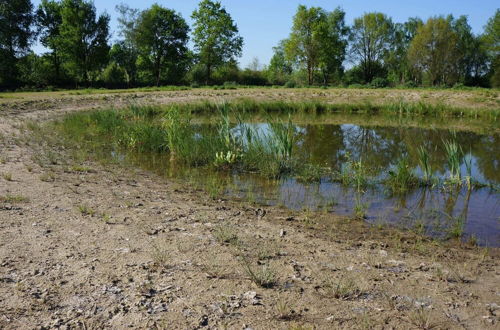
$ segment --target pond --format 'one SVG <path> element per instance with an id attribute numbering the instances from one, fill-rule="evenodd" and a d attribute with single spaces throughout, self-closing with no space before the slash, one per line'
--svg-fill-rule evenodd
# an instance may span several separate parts
<path id="1" fill-rule="evenodd" d="M 466 129 L 449 130 L 442 128 L 447 123 L 418 125 L 397 125 L 383 126 L 378 123 L 362 124 L 359 116 L 344 116 L 340 118 L 331 115 L 309 121 L 297 120 L 301 124 L 294 124 L 293 152 L 297 159 L 324 170 L 318 180 L 305 180 L 292 176 L 284 176 L 278 179 L 270 179 L 252 172 L 231 170 L 217 171 L 203 167 L 185 169 L 173 166 L 167 154 L 151 153 L 125 153 L 122 159 L 164 176 L 177 176 L 204 186 L 209 191 L 215 191 L 229 197 L 270 205 L 284 206 L 296 210 L 317 210 L 342 215 L 356 215 L 375 225 L 390 224 L 418 231 L 437 238 L 460 237 L 464 240 L 473 240 L 483 246 L 500 246 L 500 196 L 498 192 L 500 181 L 500 135 L 494 126 L 470 131 Z M 402 158 L 411 172 L 419 179 L 426 175 L 433 178 L 431 184 L 416 184 L 403 192 L 395 193 L 384 184 Z M 348 184 L 327 173 L 342 173 L 349 161 L 364 168 L 364 185 Z M 265 136 L 271 129 L 269 124 L 254 118 L 244 125 Z M 200 137 L 217 128 L 213 124 L 196 124 L 195 130 Z M 447 144 L 452 142 L 457 148 L 457 168 L 453 169 Z M 421 148 L 426 149 L 427 171 L 423 170 Z M 239 130 L 238 124 L 231 124 L 234 133 Z M 346 176 L 357 176 L 354 172 L 345 172 Z M 476 184 L 465 184 L 467 177 Z M 455 182 L 451 179 L 455 174 Z"/>

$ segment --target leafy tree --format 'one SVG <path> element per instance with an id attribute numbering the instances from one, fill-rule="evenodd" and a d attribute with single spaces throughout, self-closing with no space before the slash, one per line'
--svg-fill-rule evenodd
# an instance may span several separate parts
<path id="1" fill-rule="evenodd" d="M 314 7 L 308 8 L 300 4 L 293 19 L 293 24 L 291 33 L 289 38 L 285 43 L 285 53 L 288 59 L 297 63 L 306 69 L 308 84 L 313 84 L 315 74 L 318 70 L 321 72 L 324 85 L 328 82 L 330 74 L 337 73 L 342 72 L 342 62 L 344 61 L 347 42 L 346 38 L 348 30 L 345 25 L 344 19 L 346 14 L 339 8 L 330 13 L 319 7 Z"/>
<path id="2" fill-rule="evenodd" d="M 336 8 L 335 10 L 327 14 L 327 20 L 321 24 L 319 31 L 320 47 L 319 66 L 322 76 L 324 85 L 326 85 L 333 75 L 338 79 L 343 71 L 343 67 L 342 65 L 345 59 L 348 42 L 347 38 L 349 31 L 345 24 L 345 12 L 339 8 Z"/>
<path id="3" fill-rule="evenodd" d="M 321 37 L 326 24 L 326 13 L 322 8 L 316 7 L 309 8 L 300 4 L 294 17 L 292 29 L 289 39 L 285 42 L 285 53 L 287 58 L 300 64 L 307 70 L 307 76 L 308 84 L 311 85 L 314 81 L 314 73 L 320 62 Z"/>
<path id="4" fill-rule="evenodd" d="M 111 62 L 105 69 L 102 74 L 102 78 L 107 88 L 122 88 L 128 85 L 129 81 L 127 71 L 115 62 Z"/>
<path id="5" fill-rule="evenodd" d="M 62 61 L 61 46 L 61 40 L 60 27 L 62 23 L 62 6 L 60 2 L 52 0 L 42 0 L 36 12 L 36 21 L 41 44 L 45 47 L 51 50 L 50 56 L 54 72 L 54 79 L 56 83 L 59 83 L 61 76 L 61 65 Z"/>
<path id="6" fill-rule="evenodd" d="M 488 57 L 491 63 L 490 71 L 491 77 L 491 83 L 493 87 L 500 87 L 500 9 L 497 9 L 495 15 L 489 19 L 487 24 L 483 35 L 481 39 L 483 43 Z"/>
<path id="7" fill-rule="evenodd" d="M 408 62 L 408 51 L 410 44 L 414 37 L 418 29 L 423 23 L 420 18 L 409 18 L 407 22 L 394 24 L 394 31 L 392 45 L 384 60 L 386 66 L 388 71 L 388 80 L 395 84 L 404 84 L 411 83 L 412 78 L 411 69 Z"/>
<path id="8" fill-rule="evenodd" d="M 30 52 L 24 56 L 19 58 L 17 62 L 17 70 L 18 78 L 22 86 L 28 86 L 32 88 L 45 88 L 50 85 L 51 81 L 50 79 L 51 77 L 52 66 L 51 59 L 46 56 L 37 56 L 34 52 Z"/>
<path id="9" fill-rule="evenodd" d="M 189 27 L 183 18 L 173 10 L 167 9 L 155 4 L 149 9 L 141 12 L 133 33 L 133 38 L 145 65 L 151 67 L 156 86 L 160 84 L 162 73 L 162 69 L 166 68 L 169 73 L 179 76 L 177 64 L 186 58 Z"/>
<path id="10" fill-rule="evenodd" d="M 16 64 L 18 56 L 26 54 L 34 37 L 34 32 L 32 29 L 32 24 L 34 20 L 33 11 L 33 6 L 30 0 L 0 0 L 0 85 L 13 85 L 16 79 Z"/>
<path id="11" fill-rule="evenodd" d="M 136 62 L 138 55 L 137 49 L 130 44 L 122 40 L 114 44 L 111 48 L 109 54 L 109 59 L 111 63 L 115 63 L 119 66 L 126 71 L 128 79 L 128 83 L 133 84 L 137 83 L 137 67 Z"/>
<path id="12" fill-rule="evenodd" d="M 457 82 L 459 77 L 458 66 L 458 62 L 460 59 L 460 53 L 457 47 L 458 40 L 458 36 L 453 30 L 449 20 L 442 17 L 435 17 L 428 20 L 425 25 L 421 26 L 418 30 L 410 46 L 408 57 L 412 68 L 431 85 L 447 84 L 451 85 Z"/>
<path id="13" fill-rule="evenodd" d="M 96 78 L 99 71 L 106 64 L 108 59 L 109 47 L 107 43 L 109 36 L 109 24 L 110 18 L 108 14 L 103 14 L 97 17 L 96 10 L 92 2 L 85 0 L 63 0 L 61 13 L 62 21 L 60 28 L 62 50 L 68 61 L 69 66 L 77 81 L 82 81 L 86 83 L 90 83 Z"/>
<path id="14" fill-rule="evenodd" d="M 451 21 L 452 28 L 457 36 L 457 46 L 460 57 L 457 62 L 457 71 L 459 75 L 460 82 L 466 84 L 479 84 L 482 76 L 485 74 L 487 65 L 487 57 L 480 38 L 474 35 L 468 21 L 467 16 L 462 15 L 458 19 L 454 19 L 451 15 L 447 18 Z"/>
<path id="15" fill-rule="evenodd" d="M 368 83 L 375 77 L 377 68 L 382 64 L 384 59 L 393 39 L 393 33 L 394 27 L 391 19 L 384 14 L 375 12 L 365 14 L 361 17 L 355 19 L 352 27 L 350 36 L 352 57 L 356 60 L 358 60 L 363 72 L 365 82 Z"/>
<path id="16" fill-rule="evenodd" d="M 271 84 L 284 84 L 289 78 L 293 71 L 293 63 L 286 58 L 285 53 L 285 40 L 282 40 L 277 47 L 273 47 L 274 53 L 273 57 L 271 58 L 270 63 L 266 71 L 267 77 Z"/>
<path id="17" fill-rule="evenodd" d="M 236 57 L 241 56 L 243 41 L 242 37 L 238 35 L 238 28 L 227 11 L 221 6 L 220 2 L 209 0 L 204 0 L 199 3 L 198 9 L 193 12 L 192 17 L 194 21 L 194 28 L 193 35 L 194 47 L 197 54 L 198 60 L 206 69 L 206 84 L 210 83 L 213 69 L 221 65 L 234 61 Z"/>

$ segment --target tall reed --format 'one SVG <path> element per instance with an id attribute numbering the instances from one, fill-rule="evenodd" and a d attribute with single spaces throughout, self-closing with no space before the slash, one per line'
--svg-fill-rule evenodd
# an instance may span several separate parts
<path id="1" fill-rule="evenodd" d="M 445 148 L 450 179 L 451 182 L 459 184 L 461 180 L 461 172 L 460 168 L 461 158 L 463 154 L 461 147 L 455 141 L 451 140 L 444 140 L 443 143 Z"/>
<path id="2" fill-rule="evenodd" d="M 429 185 L 432 180 L 432 176 L 433 172 L 430 164 L 430 160 L 429 153 L 425 147 L 421 145 L 418 149 L 418 158 L 423 177 L 422 179 L 424 184 Z"/>
<path id="3" fill-rule="evenodd" d="M 406 157 L 401 158 L 393 169 L 389 171 L 387 180 L 386 181 L 392 193 L 397 194 L 402 194 L 407 192 L 419 182 L 409 165 L 408 158 Z"/>

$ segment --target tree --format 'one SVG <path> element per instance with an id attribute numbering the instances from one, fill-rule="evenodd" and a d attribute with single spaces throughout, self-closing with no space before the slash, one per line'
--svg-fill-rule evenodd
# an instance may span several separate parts
<path id="1" fill-rule="evenodd" d="M 337 80 L 343 71 L 343 67 L 342 65 L 345 59 L 346 51 L 348 42 L 347 38 L 349 30 L 345 24 L 345 12 L 339 8 L 336 8 L 335 10 L 327 14 L 327 21 L 322 23 L 319 30 L 320 47 L 319 66 L 323 79 L 323 84 L 326 85 L 330 79 L 332 75 L 336 75 Z"/>
<path id="2" fill-rule="evenodd" d="M 314 81 L 314 73 L 319 64 L 320 58 L 321 39 L 322 33 L 326 28 L 326 20 L 327 14 L 322 8 L 316 7 L 309 8 L 300 4 L 293 19 L 293 24 L 291 33 L 288 40 L 285 43 L 285 54 L 289 59 L 302 65 L 307 70 L 307 79 L 310 86 Z"/>
<path id="3" fill-rule="evenodd" d="M 189 28 L 184 19 L 174 11 L 155 4 L 149 9 L 141 12 L 133 33 L 133 39 L 146 65 L 151 66 L 156 85 L 159 86 L 162 74 L 162 67 L 173 69 L 173 74 L 178 74 L 176 64 L 180 62 L 186 57 Z"/>
<path id="4" fill-rule="evenodd" d="M 60 27 L 61 41 L 61 47 L 67 59 L 71 70 L 77 80 L 89 84 L 96 78 L 98 73 L 107 63 L 109 48 L 107 43 L 109 36 L 109 24 L 110 18 L 108 14 L 103 14 L 97 17 L 96 10 L 92 2 L 84 0 L 63 0 L 61 13 L 62 19 L 62 23 Z"/>
<path id="5" fill-rule="evenodd" d="M 385 58 L 383 59 L 388 71 L 388 80 L 396 84 L 404 84 L 409 82 L 413 79 L 408 61 L 408 51 L 410 44 L 414 37 L 419 27 L 423 25 L 422 19 L 416 17 L 414 18 L 409 18 L 407 22 L 394 24 L 394 31 L 392 45 Z"/>
<path id="6" fill-rule="evenodd" d="M 127 71 L 115 62 L 111 62 L 105 69 L 102 74 L 102 78 L 107 88 L 122 88 L 128 85 L 129 80 L 128 76 Z"/>
<path id="7" fill-rule="evenodd" d="M 62 7 L 61 3 L 53 0 L 42 0 L 36 12 L 36 18 L 38 32 L 40 36 L 40 41 L 43 46 L 51 50 L 50 56 L 54 70 L 54 79 L 57 83 L 60 81 L 61 63 L 62 62 L 61 55 L 61 42 L 60 27 L 62 23 Z"/>
<path id="8" fill-rule="evenodd" d="M 285 55 L 285 44 L 286 40 L 281 40 L 277 47 L 273 47 L 274 53 L 273 57 L 271 58 L 270 63 L 267 69 L 267 76 L 270 83 L 275 84 L 282 84 L 286 83 L 293 71 L 293 63 L 289 61 Z"/>
<path id="9" fill-rule="evenodd" d="M 457 62 L 457 72 L 459 75 L 460 82 L 469 85 L 479 84 L 482 76 L 483 76 L 486 70 L 487 57 L 486 55 L 480 38 L 474 35 L 468 21 L 467 16 L 462 15 L 458 19 L 454 19 L 451 15 L 447 18 L 451 23 L 452 28 L 457 36 L 457 47 L 460 57 Z"/>
<path id="10" fill-rule="evenodd" d="M 192 17 L 194 24 L 193 38 L 195 51 L 197 52 L 198 61 L 206 68 L 206 84 L 210 83 L 213 69 L 221 65 L 234 61 L 236 57 L 241 56 L 243 41 L 242 37 L 238 35 L 238 28 L 227 11 L 221 6 L 220 2 L 209 0 L 204 0 L 200 2 L 198 9 L 193 12 Z"/>
<path id="11" fill-rule="evenodd" d="M 491 83 L 493 87 L 500 87 L 500 9 L 497 9 L 495 15 L 489 19 L 487 24 L 483 35 L 481 39 L 483 43 L 488 57 L 491 63 L 490 67 Z"/>
<path id="12" fill-rule="evenodd" d="M 376 76 L 376 69 L 380 67 L 393 39 L 393 21 L 384 14 L 375 12 L 373 13 L 368 13 L 354 20 L 354 24 L 351 29 L 350 39 L 351 41 L 351 52 L 354 59 L 359 61 L 362 68 L 365 82 L 368 83 Z"/>
<path id="13" fill-rule="evenodd" d="M 408 54 L 408 58 L 412 67 L 428 84 L 433 85 L 447 84 L 452 85 L 458 81 L 459 74 L 458 69 L 458 62 L 460 59 L 460 52 L 457 47 L 458 39 L 457 35 L 453 30 L 451 26 L 450 21 L 442 17 L 435 17 L 428 20 L 425 25 L 421 26 L 418 30 L 410 46 Z"/>
<path id="14" fill-rule="evenodd" d="M 122 40 L 114 44 L 111 48 L 109 54 L 109 59 L 110 63 L 115 63 L 125 70 L 127 74 L 129 84 L 135 84 L 137 81 L 137 68 L 136 61 L 139 54 L 135 47 L 128 43 Z"/>
<path id="15" fill-rule="evenodd" d="M 18 56 L 22 56 L 28 52 L 29 47 L 35 36 L 34 32 L 31 28 L 34 20 L 33 11 L 33 6 L 30 0 L 0 0 L 0 85 L 13 85 L 16 79 L 16 64 Z"/>

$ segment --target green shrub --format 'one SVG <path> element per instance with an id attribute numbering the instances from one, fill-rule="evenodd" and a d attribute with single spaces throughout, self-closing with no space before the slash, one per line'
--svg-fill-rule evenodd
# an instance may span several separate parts
<path id="1" fill-rule="evenodd" d="M 374 88 L 384 88 L 388 86 L 388 82 L 387 79 L 379 77 L 375 78 L 371 81 L 370 86 Z"/>
<path id="2" fill-rule="evenodd" d="M 116 63 L 113 62 L 108 65 L 102 74 L 102 78 L 107 88 L 123 88 L 127 86 L 129 81 L 129 77 L 125 69 L 121 67 Z"/>

